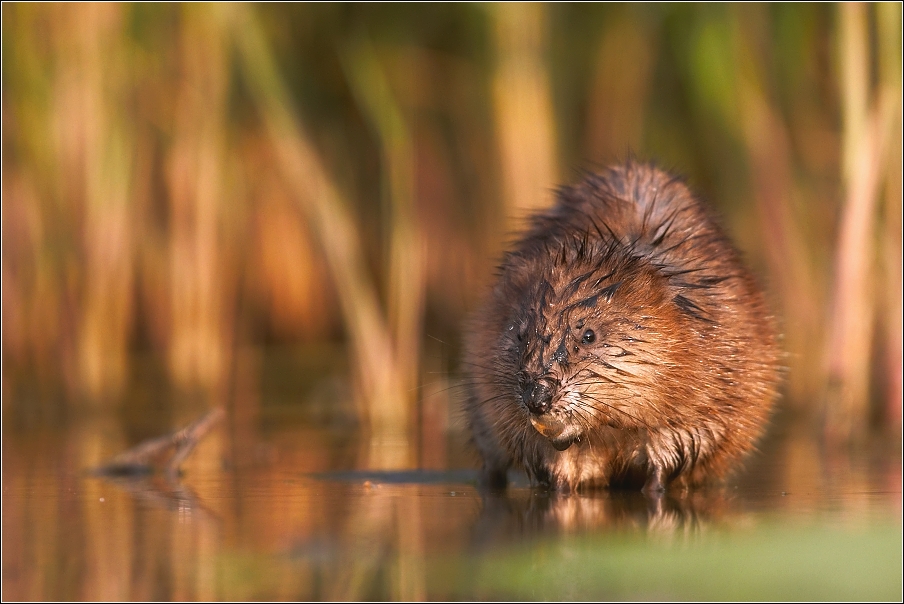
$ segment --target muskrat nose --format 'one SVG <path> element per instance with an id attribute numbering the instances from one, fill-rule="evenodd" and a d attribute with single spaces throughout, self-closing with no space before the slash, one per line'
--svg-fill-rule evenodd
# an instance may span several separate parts
<path id="1" fill-rule="evenodd" d="M 532 414 L 539 415 L 545 413 L 551 408 L 553 395 L 555 384 L 548 380 L 536 380 L 528 376 L 521 375 L 527 379 L 520 379 L 522 390 L 521 394 L 522 400 Z"/>

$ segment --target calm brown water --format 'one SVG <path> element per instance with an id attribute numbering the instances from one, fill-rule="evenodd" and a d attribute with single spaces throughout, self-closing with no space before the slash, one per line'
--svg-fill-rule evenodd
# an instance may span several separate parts
<path id="1" fill-rule="evenodd" d="M 811 440 L 779 425 L 743 475 L 723 488 L 652 501 L 636 493 L 608 492 L 558 497 L 517 484 L 503 496 L 485 497 L 476 490 L 474 465 L 461 438 L 453 432 L 430 444 L 434 454 L 420 457 L 430 469 L 378 473 L 361 466 L 368 446 L 362 436 L 301 421 L 279 411 L 262 414 L 244 434 L 228 422 L 215 430 L 197 449 L 180 480 L 150 477 L 116 480 L 92 476 L 85 470 L 146 437 L 124 432 L 121 419 L 103 416 L 55 429 L 20 429 L 6 422 L 3 446 L 3 600 L 492 599 L 901 599 L 901 452 L 863 451 L 829 456 Z M 173 427 L 160 421 L 160 433 Z"/>

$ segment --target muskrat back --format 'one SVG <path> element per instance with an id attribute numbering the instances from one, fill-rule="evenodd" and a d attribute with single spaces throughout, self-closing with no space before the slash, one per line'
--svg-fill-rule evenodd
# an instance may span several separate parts
<path id="1" fill-rule="evenodd" d="M 775 328 L 762 294 L 737 253 L 705 207 L 680 180 L 650 165 L 628 163 L 585 178 L 579 185 L 559 189 L 557 205 L 532 217 L 528 229 L 503 258 L 495 285 L 468 324 L 464 362 L 469 390 L 466 413 L 473 440 L 484 461 L 483 479 L 491 485 L 502 486 L 509 468 L 524 469 L 534 482 L 561 489 L 633 484 L 653 493 L 673 484 L 689 486 L 724 477 L 753 446 L 763 431 L 776 396 L 779 379 L 779 353 Z"/>

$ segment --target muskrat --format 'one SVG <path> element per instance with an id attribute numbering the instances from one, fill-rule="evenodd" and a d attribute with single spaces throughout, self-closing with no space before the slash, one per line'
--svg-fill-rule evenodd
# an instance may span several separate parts
<path id="1" fill-rule="evenodd" d="M 466 414 L 473 441 L 483 460 L 482 481 L 489 486 L 504 487 L 509 468 L 524 469 L 533 483 L 564 491 L 578 488 L 620 486 L 641 487 L 646 494 L 693 486 L 725 477 L 760 438 L 777 395 L 780 357 L 775 327 L 761 291 L 705 205 L 679 179 L 651 165 L 630 162 L 584 178 L 578 185 L 559 189 L 555 206 L 532 217 L 524 234 L 502 260 L 495 285 L 470 321 L 465 336 Z"/>

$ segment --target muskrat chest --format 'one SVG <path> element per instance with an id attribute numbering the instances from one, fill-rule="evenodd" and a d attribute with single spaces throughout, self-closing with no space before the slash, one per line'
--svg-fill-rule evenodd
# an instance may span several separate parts
<path id="1" fill-rule="evenodd" d="M 691 486 L 725 477 L 752 448 L 762 432 L 776 396 L 779 379 L 779 355 L 774 326 L 761 293 L 737 253 L 704 206 L 681 181 L 651 166 L 633 163 L 613 168 L 559 191 L 556 206 L 533 217 L 527 230 L 503 259 L 497 281 L 467 325 L 464 362 L 469 390 L 466 413 L 474 444 L 483 458 L 483 480 L 502 487 L 509 468 L 523 468 L 534 482 L 558 489 L 635 485 L 651 493 L 671 485 Z"/>

